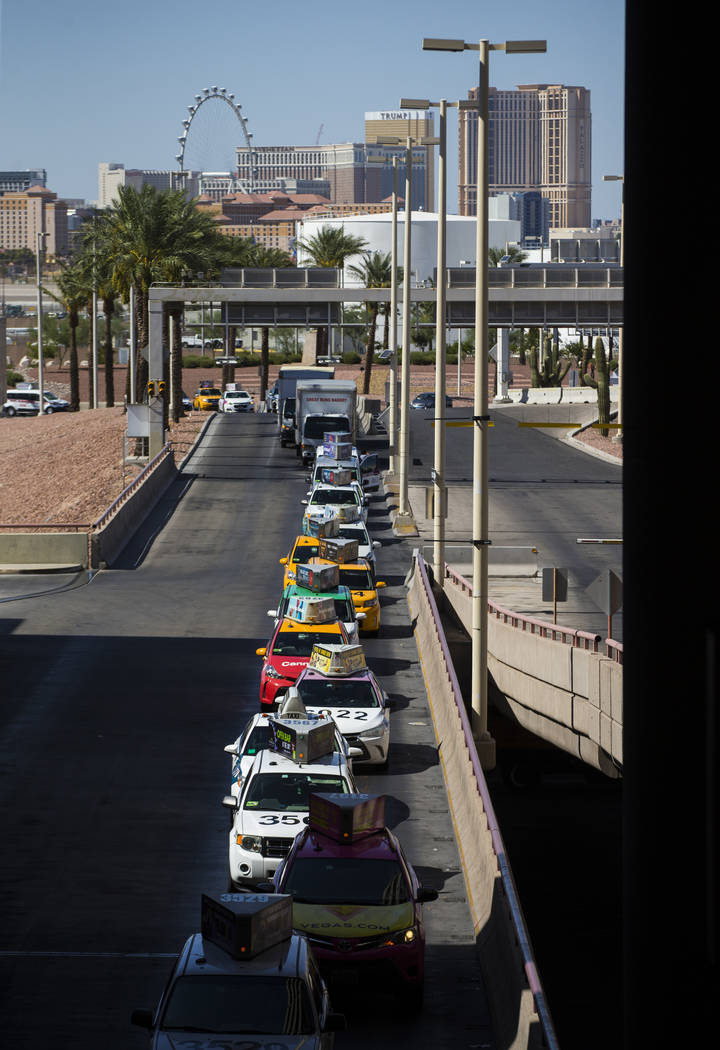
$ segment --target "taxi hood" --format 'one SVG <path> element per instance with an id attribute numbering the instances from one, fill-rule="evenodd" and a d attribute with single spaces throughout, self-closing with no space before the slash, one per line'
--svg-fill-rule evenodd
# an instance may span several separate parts
<path id="1" fill-rule="evenodd" d="M 296 901 L 293 905 L 293 926 L 311 937 L 315 936 L 349 938 L 375 936 L 406 928 L 414 923 L 414 908 L 412 900 L 399 905 L 385 906 L 349 904 L 306 904 Z"/>
<path id="2" fill-rule="evenodd" d="M 247 1033 L 239 1035 L 189 1031 L 185 1032 L 159 1033 L 153 1045 L 155 1050 L 202 1050 L 221 1047 L 225 1050 L 259 1050 L 263 1047 L 271 1047 L 275 1050 L 318 1050 L 320 1043 L 318 1035 L 280 1035 Z"/>

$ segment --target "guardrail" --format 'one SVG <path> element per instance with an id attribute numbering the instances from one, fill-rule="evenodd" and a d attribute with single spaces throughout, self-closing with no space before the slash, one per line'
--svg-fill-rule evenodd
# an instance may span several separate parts
<path id="1" fill-rule="evenodd" d="M 474 831 L 472 844 L 466 844 L 467 852 L 482 850 L 478 828 L 486 822 L 494 871 L 489 871 L 489 857 L 478 858 L 478 863 L 466 863 L 461 842 L 460 851 L 480 946 L 487 956 L 482 967 L 486 975 L 488 996 L 495 1006 L 493 1013 L 500 1031 L 496 1032 L 499 1045 L 510 1045 L 504 1038 L 512 1039 L 513 1047 L 546 1047 L 557 1050 L 558 1045 L 549 1009 L 533 956 L 529 937 L 510 865 L 481 765 L 471 727 L 422 555 L 416 550 L 413 555 L 409 589 L 426 607 L 418 613 L 415 632 L 422 633 L 431 645 L 436 639 L 441 652 L 430 657 L 434 666 L 441 661 L 450 689 L 442 687 L 442 672 L 432 674 L 427 687 L 444 765 L 448 791 L 458 823 L 464 820 L 466 829 Z M 458 748 L 453 736 L 453 715 L 459 724 L 461 739 L 468 757 L 477 795 L 474 812 L 467 813 L 473 803 L 465 784 L 459 787 L 452 782 L 455 775 L 462 776 L 457 764 Z M 515 952 L 519 952 L 526 986 L 532 997 L 532 1007 L 523 1002 L 522 989 L 514 988 L 519 976 L 513 972 L 512 961 Z M 498 907 L 498 882 L 507 911 L 504 917 Z M 450 756 L 450 767 L 445 764 L 444 755 Z M 419 589 L 414 587 L 415 576 L 419 582 Z M 541 1041 L 537 1040 L 539 1024 Z"/>
<path id="2" fill-rule="evenodd" d="M 89 527 L 94 531 L 102 528 L 113 515 L 139 487 L 159 464 L 174 450 L 172 442 L 167 442 L 163 448 L 143 469 L 94 523 Z"/>

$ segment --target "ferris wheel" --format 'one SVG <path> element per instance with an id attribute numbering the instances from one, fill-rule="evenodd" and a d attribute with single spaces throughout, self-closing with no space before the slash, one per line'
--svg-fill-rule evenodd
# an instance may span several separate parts
<path id="1" fill-rule="evenodd" d="M 180 172 L 184 171 L 186 145 L 189 131 L 194 120 L 203 105 L 213 100 L 218 100 L 230 107 L 240 125 L 245 143 L 252 157 L 253 153 L 252 134 L 248 130 L 247 121 L 243 114 L 241 105 L 235 102 L 235 96 L 224 88 L 212 87 L 204 89 L 202 94 L 195 95 L 195 102 L 188 107 L 189 117 L 182 121 L 183 133 L 178 137 L 179 151 L 175 158 L 178 163 Z M 251 175 L 249 183 L 237 180 L 238 187 L 244 192 L 253 193 L 254 185 L 255 164 L 251 162 L 250 169 Z"/>

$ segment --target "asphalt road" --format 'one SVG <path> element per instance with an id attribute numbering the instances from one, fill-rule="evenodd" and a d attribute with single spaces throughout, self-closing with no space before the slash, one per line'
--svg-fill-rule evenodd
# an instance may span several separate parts
<path id="1" fill-rule="evenodd" d="M 306 479 L 290 449 L 281 451 L 271 415 L 217 417 L 180 478 L 113 568 L 75 586 L 21 598 L 21 588 L 7 580 L 6 601 L 0 607 L 0 754 L 3 861 L 0 871 L 3 907 L 0 964 L 3 1044 L 25 1050 L 53 1045 L 81 1050 L 129 1050 L 147 1045 L 145 1034 L 129 1024 L 130 1011 L 156 1002 L 175 954 L 199 922 L 200 894 L 226 888 L 227 815 L 219 803 L 228 786 L 229 761 L 223 749 L 258 705 L 259 661 L 254 649 L 266 643 L 271 625 L 265 611 L 278 603 L 281 584 L 280 558 L 299 529 Z M 359 775 L 362 788 L 387 792 L 389 819 L 426 884 L 440 889 L 440 901 L 425 907 L 428 934 L 426 1006 L 415 1021 L 399 1015 L 391 998 L 345 1004 L 351 1028 L 337 1038 L 337 1047 L 473 1047 L 492 1046 L 468 909 L 403 586 L 410 549 L 392 536 L 383 500 L 371 505 L 369 531 L 384 544 L 378 555 L 379 577 L 386 579 L 381 637 L 366 641 L 367 658 L 394 701 L 389 772 L 383 776 Z"/>

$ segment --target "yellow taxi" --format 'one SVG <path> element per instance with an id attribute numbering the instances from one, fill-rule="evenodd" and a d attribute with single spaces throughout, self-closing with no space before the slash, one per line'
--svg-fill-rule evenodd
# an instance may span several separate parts
<path id="1" fill-rule="evenodd" d="M 219 403 L 222 397 L 222 393 L 219 389 L 212 387 L 203 387 L 195 391 L 193 398 L 193 408 L 197 410 L 202 410 L 217 411 L 219 407 Z"/>
<path id="2" fill-rule="evenodd" d="M 368 561 L 364 559 L 359 559 L 355 562 L 339 564 L 339 585 L 349 587 L 356 614 L 365 614 L 359 620 L 360 632 L 377 634 L 380 627 L 380 607 L 378 591 L 386 586 L 385 581 L 375 581 Z M 328 560 L 319 558 L 320 563 L 328 564 Z"/>
<path id="3" fill-rule="evenodd" d="M 285 567 L 283 585 L 283 591 L 290 583 L 295 583 L 296 577 L 296 568 L 298 564 L 304 564 L 312 558 L 317 558 L 319 550 L 319 538 L 300 534 L 295 540 L 288 556 L 280 559 L 279 563 Z"/>

